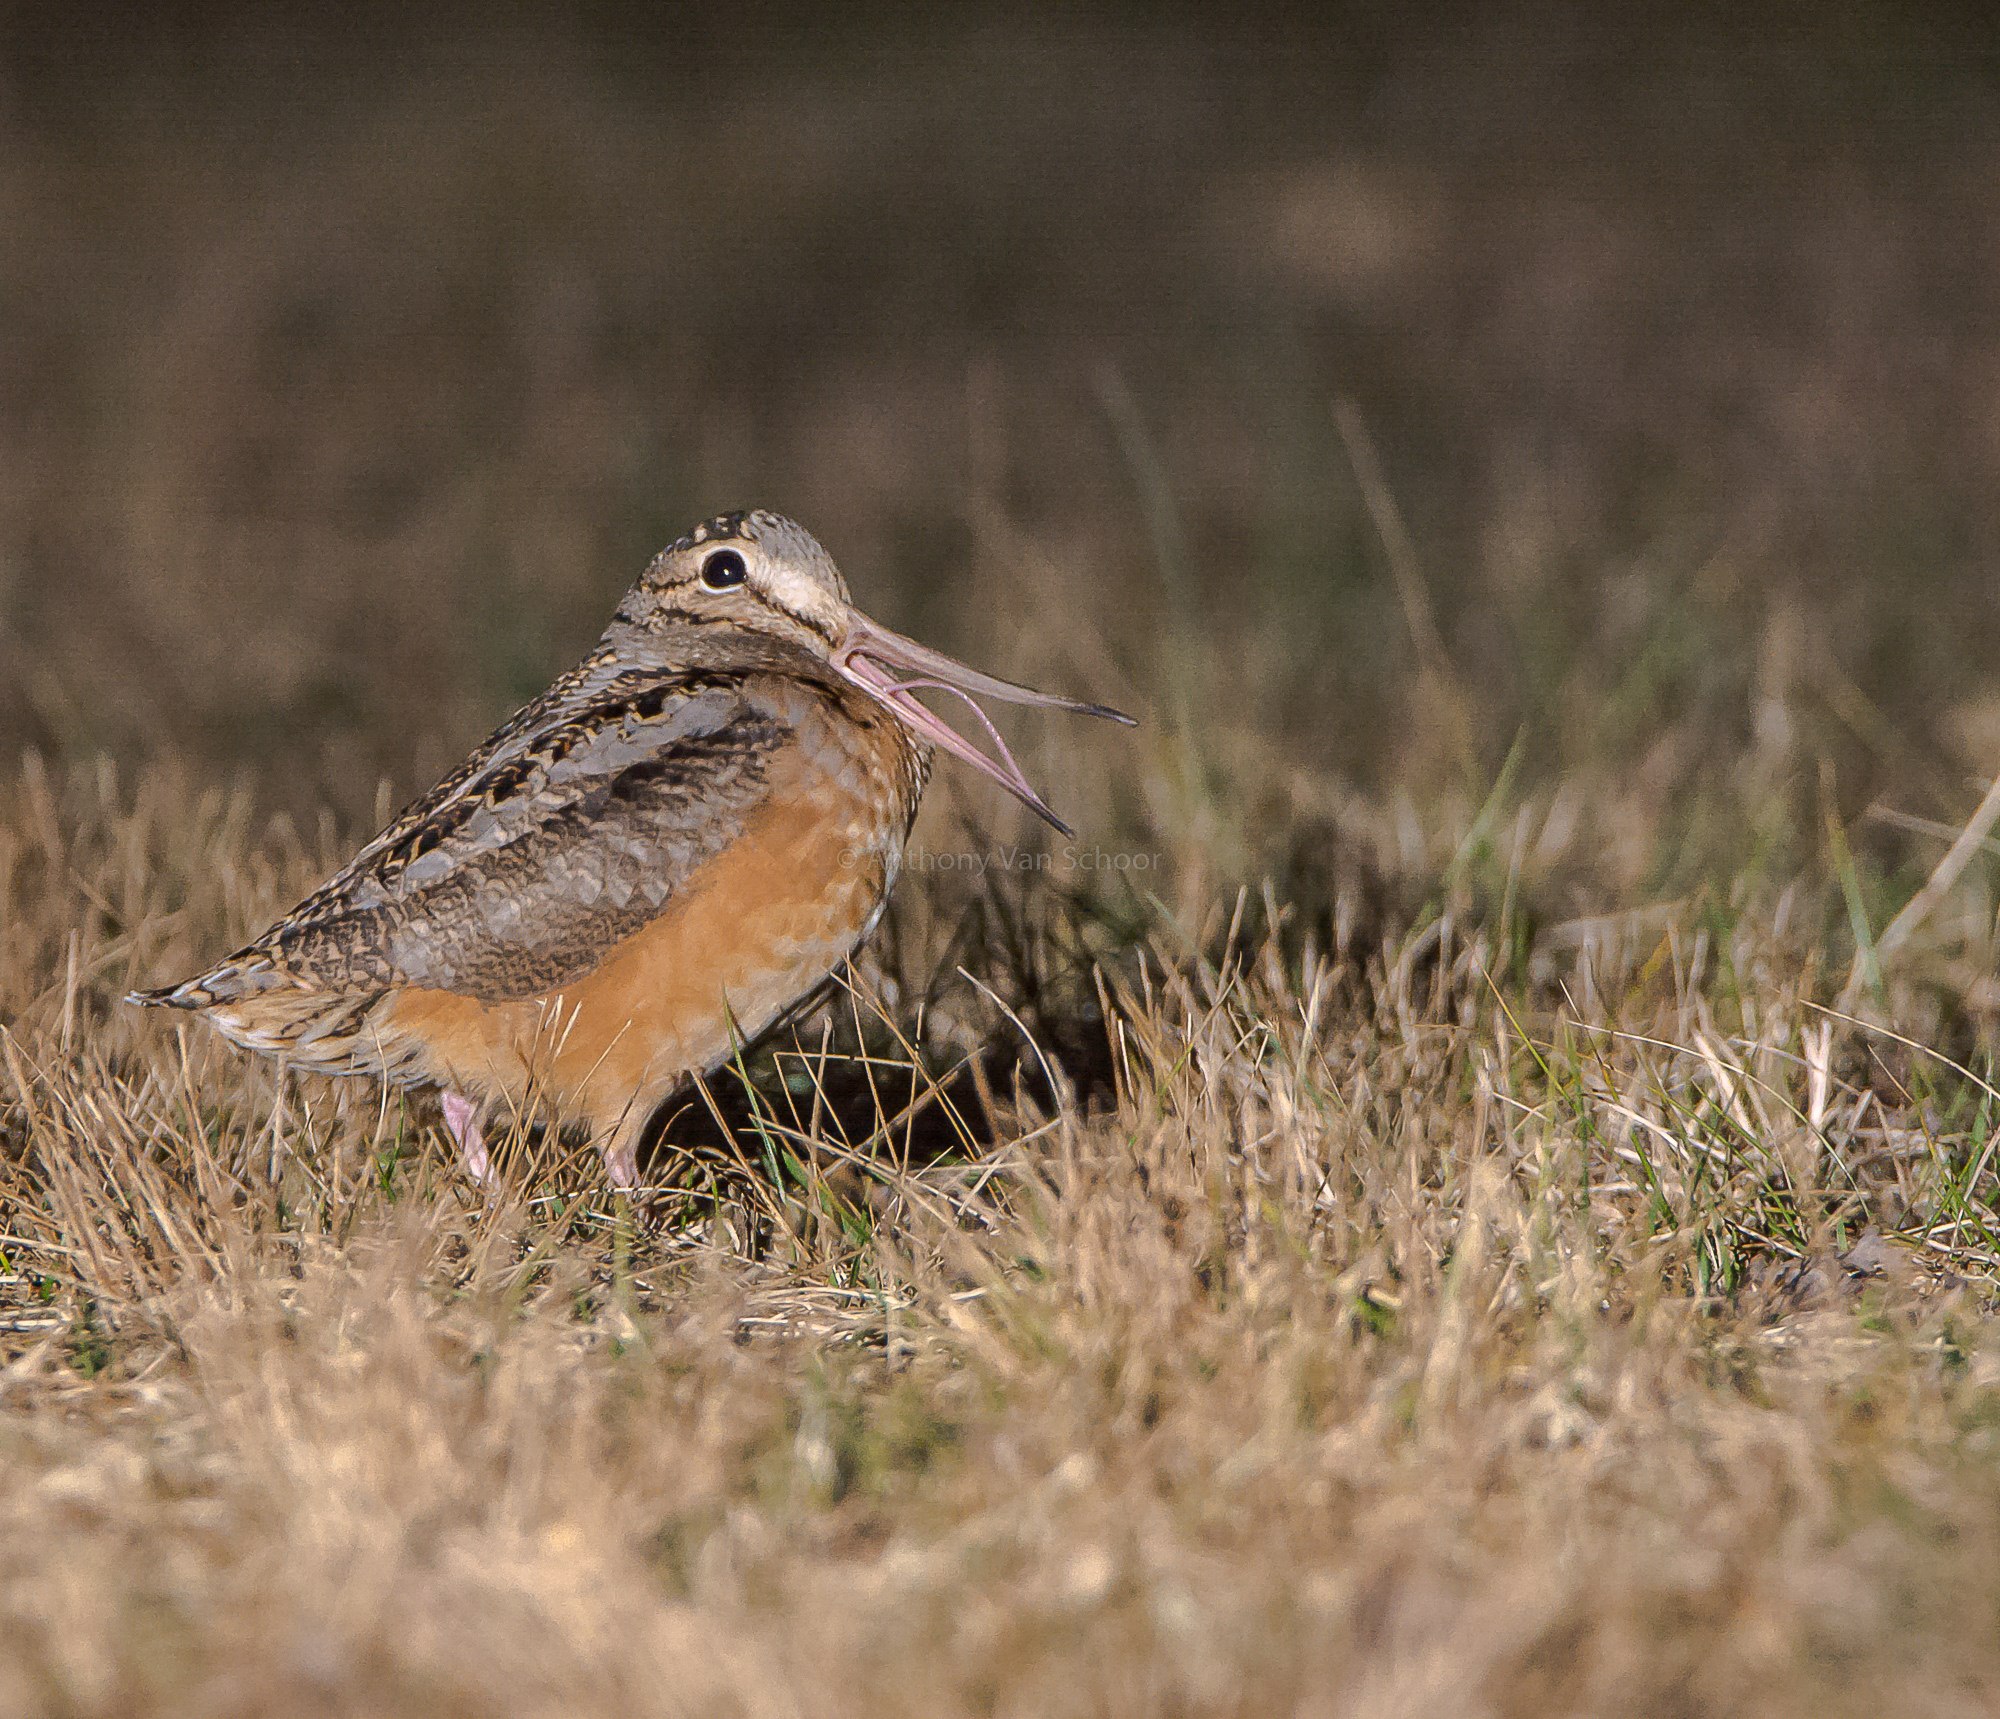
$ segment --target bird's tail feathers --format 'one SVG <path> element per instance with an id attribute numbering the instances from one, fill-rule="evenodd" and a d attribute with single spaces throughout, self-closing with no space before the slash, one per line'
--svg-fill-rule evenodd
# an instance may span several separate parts
<path id="1" fill-rule="evenodd" d="M 139 1007 L 167 1007 L 185 1010 L 201 1010 L 274 988 L 286 982 L 267 956 L 261 955 L 234 957 L 205 972 L 174 985 L 130 991 L 123 1000 Z"/>

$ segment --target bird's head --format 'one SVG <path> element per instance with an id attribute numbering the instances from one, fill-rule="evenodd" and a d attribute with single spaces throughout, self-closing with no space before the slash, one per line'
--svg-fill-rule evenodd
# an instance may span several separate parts
<path id="1" fill-rule="evenodd" d="M 779 640 L 811 654 L 894 715 L 909 731 L 988 775 L 1065 835 L 1071 833 L 1032 786 L 977 700 L 984 698 L 1102 717 L 1130 725 L 1134 719 L 1107 706 L 1041 693 L 985 674 L 870 620 L 856 608 L 832 558 L 809 532 L 784 516 L 760 510 L 721 515 L 698 526 L 655 558 L 618 610 L 617 624 L 646 631 L 729 629 Z M 954 693 L 967 703 L 995 748 L 989 754 L 943 721 L 916 697 L 922 690 Z"/>

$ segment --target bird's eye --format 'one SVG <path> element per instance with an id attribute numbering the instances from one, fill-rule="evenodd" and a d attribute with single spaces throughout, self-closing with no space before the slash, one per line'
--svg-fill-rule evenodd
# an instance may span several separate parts
<path id="1" fill-rule="evenodd" d="M 718 592 L 742 586 L 747 576 L 747 566 L 741 554 L 731 549 L 721 549 L 711 554 L 702 565 L 700 580 L 707 590 Z"/>

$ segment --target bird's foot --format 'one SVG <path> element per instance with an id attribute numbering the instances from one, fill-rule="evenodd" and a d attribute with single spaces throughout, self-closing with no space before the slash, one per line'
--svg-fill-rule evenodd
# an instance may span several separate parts
<path id="1" fill-rule="evenodd" d="M 615 1123 L 598 1134 L 597 1142 L 609 1185 L 613 1192 L 634 1195 L 639 1188 L 638 1151 L 651 1110 L 648 1105 L 636 1101 Z"/>
<path id="2" fill-rule="evenodd" d="M 610 1185 L 614 1191 L 630 1194 L 638 1187 L 638 1178 L 635 1143 L 622 1137 L 602 1147 L 602 1158 Z"/>
<path id="3" fill-rule="evenodd" d="M 478 1105 L 474 1101 L 448 1089 L 443 1089 L 440 1096 L 446 1126 L 458 1150 L 461 1166 L 472 1181 L 490 1194 L 498 1185 L 492 1166 L 490 1154 L 477 1120 Z"/>

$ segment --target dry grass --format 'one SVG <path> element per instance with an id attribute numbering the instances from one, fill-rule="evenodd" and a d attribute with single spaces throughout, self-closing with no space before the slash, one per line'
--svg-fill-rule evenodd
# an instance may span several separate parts
<path id="1" fill-rule="evenodd" d="M 1839 980 L 1785 912 L 1671 909 L 1513 938 L 1442 883 L 1420 919 L 1341 953 L 1253 899 L 1178 921 L 1162 907 L 1123 948 L 1115 900 L 1049 911 L 1045 891 L 987 879 L 962 904 L 976 920 L 1039 894 L 1041 984 L 985 958 L 1009 1005 L 1097 1033 L 1109 1082 L 1057 1069 L 1058 1105 L 935 1096 L 910 1067 L 949 1068 L 954 1048 L 1011 1031 L 977 990 L 940 982 L 919 1044 L 856 1009 L 829 1056 L 868 1049 L 879 1100 L 788 1052 L 731 1116 L 746 1174 L 710 1175 L 711 1199 L 649 1202 L 639 1223 L 590 1191 L 586 1165 L 517 1166 L 522 1198 L 486 1209 L 454 1182 L 430 1126 L 359 1088 L 281 1085 L 205 1036 L 172 1033 L 110 1003 L 137 967 L 228 937 L 315 871 L 238 801 L 31 771 L 4 806 L 7 1369 L 0 1377 L 0 1696 L 10 1711 L 1229 1713 L 1976 1711 L 2000 1694 L 2000 1347 L 1984 1308 L 1999 1271 L 1989 1169 L 1995 1096 L 1980 1079 L 1813 1005 Z M 904 1001 L 947 958 L 950 916 L 912 901 L 891 967 L 865 979 Z M 1937 1025 L 1937 976 L 1954 958 L 1934 926 L 1878 1005 Z M 964 1143 L 912 1155 L 904 1099 L 958 1107 Z M 1098 950 L 1103 1013 L 1064 982 L 1062 951 Z M 1533 889 L 1534 807 L 1494 860 Z"/>
<path id="2" fill-rule="evenodd" d="M 75 52 L 30 8 L 0 25 L 0 1090 L 0 1713 L 1578 1715 L 1985 1713 L 2000 1707 L 2000 1241 L 1994 1125 L 2000 864 L 1990 841 L 1924 889 L 1996 771 L 1999 119 L 1982 16 L 1581 24 L 1537 4 L 1283 32 L 1278 9 L 1013 19 L 801 9 L 798 33 L 602 9 L 566 22 L 290 23 L 204 4 L 126 20 Z M 112 999 L 231 947 L 585 644 L 642 558 L 696 516 L 754 502 L 805 518 L 881 617 L 995 667 L 1144 710 L 1135 738 L 1032 733 L 1024 759 L 1098 849 L 1144 871 L 994 865 L 1031 836 L 953 778 L 935 788 L 896 908 L 851 997 L 672 1118 L 641 1210 L 611 1208 L 561 1141 L 514 1140 L 513 1199 L 487 1208 L 454 1178 L 427 1108 L 277 1073 Z"/>

